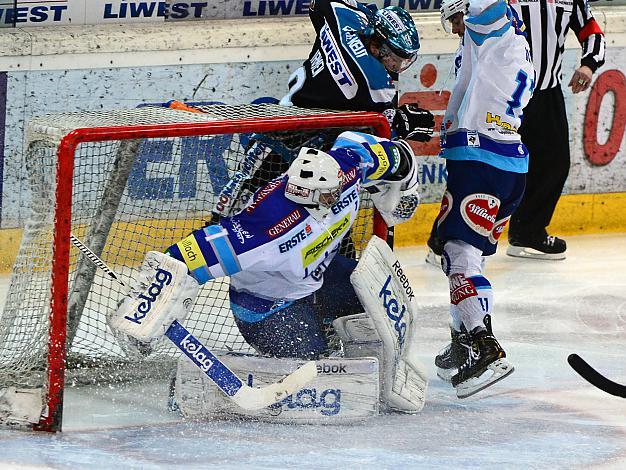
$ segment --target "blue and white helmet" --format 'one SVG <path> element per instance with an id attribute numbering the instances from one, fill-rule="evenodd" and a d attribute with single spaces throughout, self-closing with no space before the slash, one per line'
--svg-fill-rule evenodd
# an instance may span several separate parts
<path id="1" fill-rule="evenodd" d="M 464 14 L 467 13 L 469 6 L 469 0 L 442 0 L 440 10 L 441 19 L 441 23 L 444 29 L 447 33 L 451 32 L 448 22 L 456 13 L 460 13 Z"/>
<path id="2" fill-rule="evenodd" d="M 420 45 L 419 36 L 414 21 L 408 12 L 401 7 L 393 6 L 390 6 L 377 10 L 374 15 L 374 23 L 375 35 L 379 37 L 390 50 L 393 53 L 406 62 L 400 71 L 405 70 L 415 61 Z"/>

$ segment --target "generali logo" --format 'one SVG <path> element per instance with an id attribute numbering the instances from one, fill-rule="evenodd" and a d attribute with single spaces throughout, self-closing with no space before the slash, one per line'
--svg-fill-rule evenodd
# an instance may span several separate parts
<path id="1" fill-rule="evenodd" d="M 266 231 L 270 237 L 274 238 L 280 235 L 296 224 L 302 217 L 301 212 L 297 209 L 296 209 L 288 215 L 279 222 Z"/>

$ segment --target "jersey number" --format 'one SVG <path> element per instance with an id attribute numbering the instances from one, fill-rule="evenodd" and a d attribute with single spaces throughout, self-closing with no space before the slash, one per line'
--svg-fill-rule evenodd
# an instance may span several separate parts
<path id="1" fill-rule="evenodd" d="M 506 112 L 506 114 L 512 117 L 516 117 L 515 116 L 514 110 L 521 107 L 521 98 L 528 84 L 528 76 L 522 69 L 518 73 L 516 78 L 517 86 L 512 95 L 510 100 L 507 101 L 508 106 Z M 530 90 L 532 94 L 534 86 L 534 80 L 530 79 Z"/>

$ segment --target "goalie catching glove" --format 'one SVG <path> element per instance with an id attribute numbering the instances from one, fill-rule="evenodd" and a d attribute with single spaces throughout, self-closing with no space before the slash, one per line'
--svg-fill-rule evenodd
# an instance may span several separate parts
<path id="1" fill-rule="evenodd" d="M 149 343 L 161 338 L 174 320 L 181 322 L 185 319 L 198 293 L 199 285 L 197 281 L 188 274 L 187 266 L 182 262 L 175 259 L 164 253 L 149 251 L 146 256 L 138 274 L 131 284 L 130 291 L 114 313 L 108 320 L 109 325 L 114 332 L 125 334 L 142 342 Z"/>
<path id="2" fill-rule="evenodd" d="M 399 153 L 400 157 L 399 168 L 394 175 L 394 180 L 377 180 L 364 184 L 365 189 L 371 194 L 372 201 L 388 226 L 391 227 L 409 220 L 415 212 L 420 202 L 418 190 L 419 182 L 416 157 L 408 143 L 401 140 L 393 142 Z"/>
<path id="3" fill-rule="evenodd" d="M 420 108 L 415 104 L 406 104 L 399 107 L 396 111 L 393 121 L 393 127 L 399 138 L 409 140 L 424 142 L 429 142 L 434 131 L 435 121 L 432 113 L 424 109 Z"/>

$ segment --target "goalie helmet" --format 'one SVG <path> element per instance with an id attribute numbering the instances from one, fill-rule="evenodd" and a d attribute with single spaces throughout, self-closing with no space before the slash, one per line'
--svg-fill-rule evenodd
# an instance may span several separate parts
<path id="1" fill-rule="evenodd" d="M 337 161 L 327 153 L 311 148 L 303 147 L 286 173 L 288 177 L 284 195 L 289 199 L 305 206 L 316 220 L 320 220 L 329 213 L 331 207 L 336 203 L 342 192 L 343 178 L 343 173 Z"/>
<path id="2" fill-rule="evenodd" d="M 449 33 L 453 32 L 452 31 L 449 24 L 449 20 L 457 13 L 461 13 L 465 14 L 468 10 L 469 6 L 469 0 L 442 0 L 440 9 L 441 21 L 442 26 L 445 32 Z"/>
<path id="3" fill-rule="evenodd" d="M 417 57 L 417 53 L 420 47 L 419 36 L 414 21 L 408 12 L 402 8 L 395 6 L 389 6 L 378 10 L 374 13 L 374 23 L 375 35 L 383 42 L 383 47 L 382 52 L 383 56 L 390 53 L 396 56 L 400 64 L 394 72 L 400 73 L 410 67 L 415 61 Z"/>

